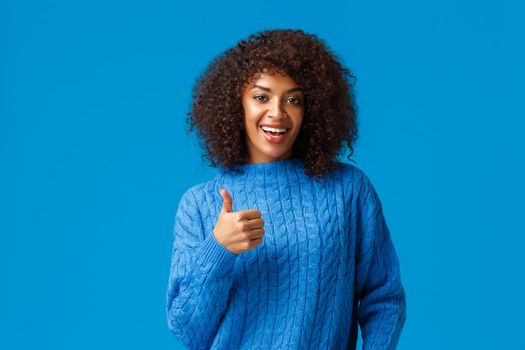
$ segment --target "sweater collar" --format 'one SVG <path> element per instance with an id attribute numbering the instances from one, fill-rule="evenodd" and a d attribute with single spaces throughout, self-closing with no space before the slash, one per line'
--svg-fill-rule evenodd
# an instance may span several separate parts
<path id="1" fill-rule="evenodd" d="M 264 163 L 236 164 L 234 167 L 235 170 L 231 170 L 221 165 L 218 172 L 220 178 L 234 180 L 244 179 L 252 185 L 276 183 L 277 179 L 285 178 L 291 175 L 300 176 L 304 176 L 304 164 L 302 160 L 298 158 L 292 158 L 288 159 Z"/>

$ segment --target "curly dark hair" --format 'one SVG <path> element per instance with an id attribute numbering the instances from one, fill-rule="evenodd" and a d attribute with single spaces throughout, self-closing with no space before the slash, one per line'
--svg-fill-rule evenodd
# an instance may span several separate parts
<path id="1" fill-rule="evenodd" d="M 234 171 L 236 164 L 244 164 L 247 158 L 242 97 L 244 87 L 265 69 L 282 72 L 288 75 L 304 90 L 304 115 L 300 131 L 293 145 L 293 157 L 303 160 L 305 173 L 312 176 L 323 176 L 326 172 L 339 166 L 336 159 L 343 147 L 345 141 L 350 150 L 349 161 L 354 151 L 353 146 L 358 136 L 357 123 L 357 107 L 355 101 L 354 85 L 356 78 L 349 69 L 343 66 L 322 39 L 313 34 L 308 34 L 299 29 L 275 29 L 254 33 L 212 60 L 207 69 L 199 75 L 194 86 L 191 111 L 187 113 L 188 131 L 192 132 L 196 127 L 202 147 L 202 140 L 207 153 L 202 156 L 207 158 L 215 168 L 220 164 Z"/>

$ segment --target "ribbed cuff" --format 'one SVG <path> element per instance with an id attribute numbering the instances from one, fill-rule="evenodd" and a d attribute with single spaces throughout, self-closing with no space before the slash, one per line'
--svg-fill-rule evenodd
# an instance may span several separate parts
<path id="1" fill-rule="evenodd" d="M 210 273 L 216 276 L 221 276 L 228 273 L 239 255 L 231 252 L 217 241 L 213 233 L 210 233 L 206 239 L 204 240 L 196 253 L 196 262 L 203 272 Z"/>

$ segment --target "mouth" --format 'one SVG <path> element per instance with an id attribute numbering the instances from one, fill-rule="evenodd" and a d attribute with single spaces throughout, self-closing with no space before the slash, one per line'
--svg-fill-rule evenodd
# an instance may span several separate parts
<path id="1" fill-rule="evenodd" d="M 267 130 L 265 130 L 261 127 L 259 127 L 262 132 L 264 133 L 265 137 L 268 142 L 276 144 L 281 143 L 286 139 L 288 134 L 289 134 L 290 128 L 286 128 L 286 132 L 275 132 Z"/>

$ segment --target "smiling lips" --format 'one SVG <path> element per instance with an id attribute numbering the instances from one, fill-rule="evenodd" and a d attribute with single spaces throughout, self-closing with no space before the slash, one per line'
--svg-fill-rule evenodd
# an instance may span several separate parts
<path id="1" fill-rule="evenodd" d="M 265 131 L 261 126 L 261 129 L 263 132 L 267 141 L 274 144 L 278 144 L 283 142 L 286 138 L 289 132 L 289 128 L 283 128 L 287 130 L 283 133 L 269 131 Z"/>

